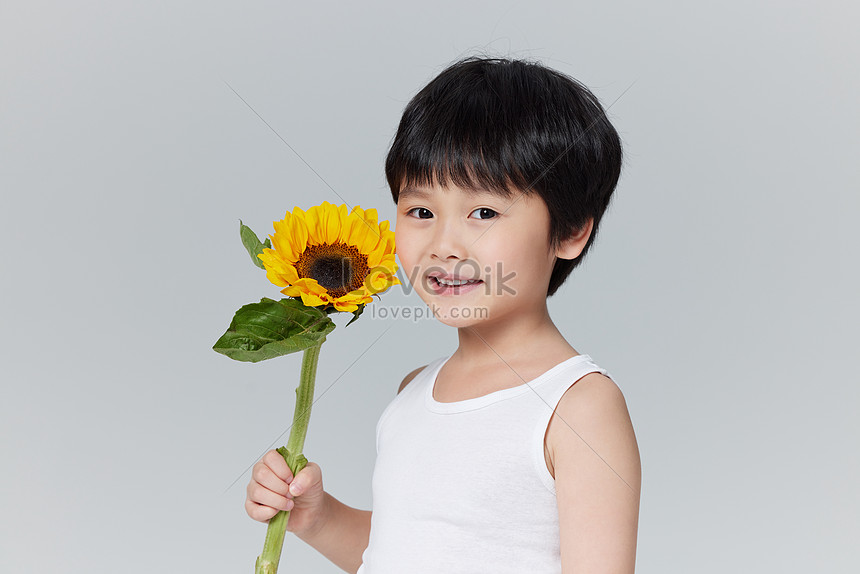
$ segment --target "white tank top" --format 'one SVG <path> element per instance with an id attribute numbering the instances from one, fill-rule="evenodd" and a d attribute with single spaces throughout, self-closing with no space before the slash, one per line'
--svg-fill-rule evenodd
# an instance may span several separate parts
<path id="1" fill-rule="evenodd" d="M 377 455 L 372 482 L 373 508 L 369 541 L 357 574 L 524 574 L 561 574 L 560 540 L 554 479 L 547 469 L 544 454 L 544 435 L 553 412 L 564 392 L 583 376 L 594 371 L 612 377 L 583 353 L 560 363 L 529 382 L 472 399 L 446 403 L 436 401 L 432 394 L 437 374 L 452 355 L 440 358 L 427 365 L 387 406 L 376 425 Z"/>

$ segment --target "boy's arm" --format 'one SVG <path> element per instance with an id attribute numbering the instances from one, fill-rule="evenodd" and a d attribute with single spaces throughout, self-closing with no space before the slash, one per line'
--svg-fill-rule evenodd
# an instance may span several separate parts
<path id="1" fill-rule="evenodd" d="M 307 532 L 296 534 L 300 539 L 314 548 L 336 565 L 347 572 L 355 574 L 362 563 L 362 554 L 368 546 L 372 512 L 353 508 L 344 504 L 326 492 L 325 497 L 325 510 L 318 526 Z M 426 365 L 409 373 L 403 380 L 398 390 L 398 395 L 405 387 Z"/>
<path id="2" fill-rule="evenodd" d="M 299 538 L 314 548 L 336 565 L 345 571 L 355 574 L 362 563 L 362 555 L 368 544 L 372 512 L 353 508 L 344 504 L 329 494 L 325 493 L 325 510 L 318 526 L 306 532 L 296 533 Z"/>
<path id="3" fill-rule="evenodd" d="M 554 472 L 559 518 L 562 572 L 566 574 L 576 572 L 624 574 L 633 574 L 635 565 L 641 478 L 641 466 L 638 447 L 624 397 L 613 381 L 601 374 L 593 373 L 582 378 L 567 391 L 559 402 L 547 432 L 547 442 Z"/>

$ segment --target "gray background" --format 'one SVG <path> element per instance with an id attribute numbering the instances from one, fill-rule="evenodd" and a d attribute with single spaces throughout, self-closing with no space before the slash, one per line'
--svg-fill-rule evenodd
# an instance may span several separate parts
<path id="1" fill-rule="evenodd" d="M 592 254 L 550 303 L 555 321 L 574 346 L 608 369 L 625 392 L 640 444 L 644 475 L 637 565 L 639 572 L 843 572 L 859 566 L 851 547 L 859 540 L 857 338 L 858 103 L 860 96 L 856 7 L 843 3 L 732 2 L 715 4 L 662 2 L 342 3 L 334 6 L 276 2 L 3 2 L 0 6 L 0 253 L 2 396 L 0 403 L 0 572 L 250 572 L 266 529 L 243 513 L 247 468 L 285 431 L 291 419 L 300 355 L 254 365 L 230 361 L 210 349 L 240 305 L 279 293 L 250 262 L 238 241 L 238 218 L 263 235 L 291 206 L 344 201 L 395 216 L 382 171 L 383 159 L 406 101 L 448 62 L 474 52 L 538 59 L 585 82 L 608 107 L 628 153 L 623 176 Z M 323 349 L 306 455 L 323 467 L 325 488 L 349 505 L 370 509 L 375 423 L 407 372 L 455 349 L 456 333 L 438 322 L 366 319 L 332 334 Z M 284 571 L 338 572 L 337 568 L 293 536 L 285 545 Z M 332 187 L 326 185 L 230 90 L 228 82 Z M 397 287 L 382 304 L 423 306 L 416 294 Z"/>

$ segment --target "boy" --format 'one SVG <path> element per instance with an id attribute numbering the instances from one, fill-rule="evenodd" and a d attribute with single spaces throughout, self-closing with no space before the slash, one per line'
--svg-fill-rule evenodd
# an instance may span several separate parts
<path id="1" fill-rule="evenodd" d="M 419 295 L 444 324 L 458 328 L 458 350 L 408 374 L 377 424 L 377 458 L 373 480 L 374 512 L 347 507 L 323 490 L 320 466 L 310 462 L 294 479 L 282 458 L 272 450 L 254 468 L 245 507 L 252 518 L 265 522 L 279 510 L 292 510 L 287 528 L 347 572 L 366 574 L 465 573 L 634 572 L 641 474 L 638 448 L 624 399 L 607 372 L 567 343 L 549 317 L 546 301 L 580 262 L 592 244 L 619 177 L 622 158 L 620 140 L 596 98 L 578 82 L 542 65 L 525 61 L 469 57 L 448 67 L 408 103 L 386 161 L 386 174 L 397 209 L 396 252 Z"/>

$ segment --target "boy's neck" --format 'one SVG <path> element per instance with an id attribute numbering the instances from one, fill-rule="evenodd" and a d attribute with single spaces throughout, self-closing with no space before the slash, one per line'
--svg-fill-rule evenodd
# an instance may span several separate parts
<path id="1" fill-rule="evenodd" d="M 497 366 L 500 361 L 510 363 L 550 357 L 568 357 L 578 353 L 565 339 L 550 318 L 547 307 L 543 306 L 531 313 L 518 313 L 498 322 L 486 322 L 458 329 L 459 345 L 455 354 L 457 360 L 478 368 L 485 366 Z"/>

